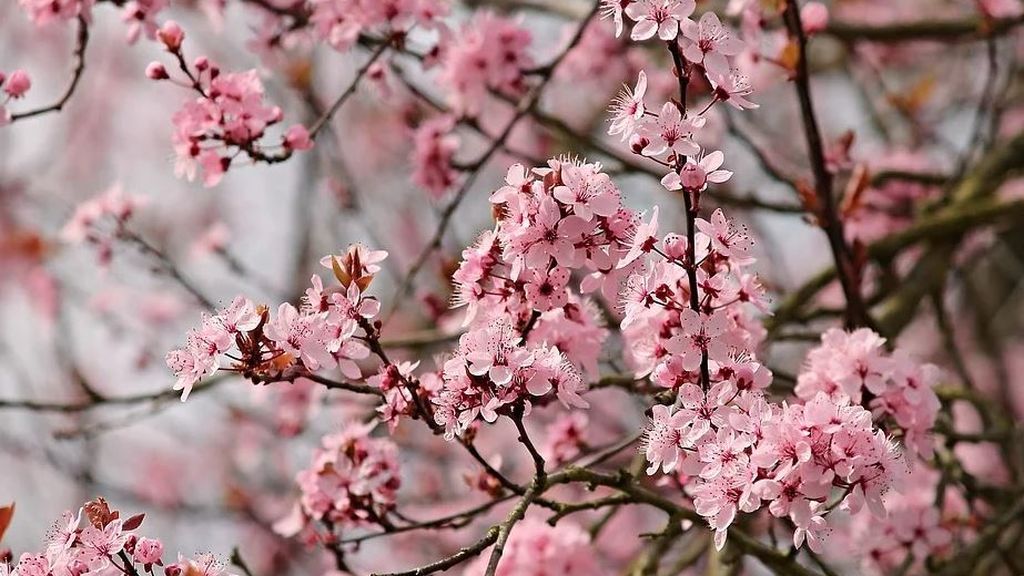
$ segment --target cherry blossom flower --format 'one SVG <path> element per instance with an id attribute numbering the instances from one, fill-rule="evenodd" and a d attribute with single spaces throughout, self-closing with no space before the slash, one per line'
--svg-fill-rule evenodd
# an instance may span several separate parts
<path id="1" fill-rule="evenodd" d="M 155 16 L 169 5 L 169 0 L 131 0 L 125 4 L 122 10 L 122 19 L 127 25 L 126 40 L 130 43 L 134 43 L 143 35 L 150 39 L 156 39 L 158 28 Z"/>
<path id="2" fill-rule="evenodd" d="M 10 98 L 17 99 L 21 98 L 28 92 L 32 85 L 29 75 L 23 70 L 16 70 L 4 79 L 0 79 L 0 86 L 2 86 L 3 90 Z"/>
<path id="3" fill-rule="evenodd" d="M 696 219 L 696 225 L 699 230 L 711 238 L 713 247 L 718 253 L 742 266 L 753 262 L 749 255 L 752 245 L 750 238 L 742 231 L 733 229 L 721 209 L 716 209 L 712 216 L 710 222 L 700 218 Z"/>
<path id="4" fill-rule="evenodd" d="M 654 249 L 658 241 L 657 233 L 658 229 L 658 221 L 659 207 L 655 206 L 652 210 L 651 218 L 649 222 L 637 226 L 629 242 L 629 250 L 618 262 L 617 267 L 620 268 L 627 266 L 641 256 L 648 253 Z"/>
<path id="5" fill-rule="evenodd" d="M 459 146 L 459 139 L 452 134 L 455 123 L 454 118 L 447 116 L 440 116 L 425 122 L 418 127 L 413 137 L 413 148 L 412 161 L 414 168 L 412 179 L 415 184 L 423 188 L 435 199 L 440 198 L 456 181 L 457 173 L 452 164 L 455 153 Z"/>
<path id="6" fill-rule="evenodd" d="M 519 523 L 509 538 L 504 552 L 494 576 L 543 576 L 556 573 L 561 576 L 604 576 L 611 573 L 603 567 L 599 558 L 593 554 L 590 538 L 584 529 L 568 521 L 560 522 L 554 527 L 539 519 L 528 518 Z M 466 569 L 463 576 L 482 576 L 486 571 L 489 555 L 485 552 Z"/>
<path id="7" fill-rule="evenodd" d="M 702 65 L 709 75 L 723 75 L 728 74 L 730 68 L 728 58 L 738 55 L 744 47 L 743 41 L 733 37 L 729 29 L 722 24 L 715 12 L 707 10 L 697 23 L 687 19 L 682 22 L 682 30 L 685 40 L 683 50 L 683 56 L 692 63 Z"/>
<path id="8" fill-rule="evenodd" d="M 687 20 L 695 8 L 695 2 L 691 0 L 640 0 L 625 7 L 625 14 L 635 22 L 631 36 L 632 40 L 637 41 L 647 40 L 657 35 L 659 39 L 667 41 L 675 39 L 679 33 L 681 23 Z"/>
<path id="9" fill-rule="evenodd" d="M 562 308 L 568 300 L 568 294 L 566 290 L 570 277 L 570 273 L 568 269 L 557 266 L 547 271 L 534 271 L 531 279 L 526 282 L 525 291 L 527 297 L 535 309 L 544 312 L 548 311 L 554 308 Z"/>
<path id="10" fill-rule="evenodd" d="M 18 0 L 18 4 L 27 12 L 30 19 L 38 26 L 44 26 L 56 21 L 66 21 L 81 16 L 89 21 L 92 6 L 95 4 L 95 0 Z"/>
<path id="11" fill-rule="evenodd" d="M 388 439 L 371 437 L 372 424 L 350 424 L 338 433 L 326 435 L 321 440 L 321 447 L 314 452 L 310 467 L 299 472 L 295 479 L 302 493 L 299 503 L 307 521 L 324 521 L 343 530 L 382 522 L 395 503 L 396 493 L 401 484 L 399 471 L 397 446 Z"/>
<path id="12" fill-rule="evenodd" d="M 609 217 L 616 213 L 620 205 L 620 201 L 617 191 L 606 174 L 590 171 L 584 167 L 571 164 L 563 164 L 560 173 L 562 184 L 553 188 L 552 193 L 553 197 L 564 205 L 571 207 L 574 214 L 586 221 L 591 221 L 595 214 L 602 217 Z"/>
<path id="13" fill-rule="evenodd" d="M 523 72 L 534 64 L 527 50 L 531 42 L 531 34 L 515 21 L 501 17 L 489 12 L 479 12 L 456 34 L 448 35 L 442 42 L 440 61 L 441 68 L 439 82 L 448 90 L 448 100 L 457 113 L 472 116 L 479 114 L 489 90 L 513 94 L 519 93 L 524 89 Z"/>
<path id="14" fill-rule="evenodd" d="M 683 189 L 690 191 L 702 191 L 706 189 L 708 183 L 723 183 L 729 180 L 732 175 L 731 171 L 719 169 L 724 161 L 724 154 L 718 150 L 704 155 L 697 159 L 688 157 L 686 162 L 681 168 L 679 172 L 670 172 L 660 181 L 667 190 L 673 191 Z"/>
<path id="15" fill-rule="evenodd" d="M 644 100 L 648 84 L 646 73 L 642 69 L 638 75 L 637 83 L 633 89 L 625 85 L 613 101 L 610 111 L 611 115 L 610 125 L 608 131 L 608 135 L 621 135 L 621 140 L 625 141 L 632 137 L 641 123 L 646 111 Z"/>
<path id="16" fill-rule="evenodd" d="M 625 7 L 632 3 L 632 0 L 601 0 L 600 10 L 602 19 L 612 19 L 614 26 L 616 38 L 620 36 L 623 30 L 623 12 Z"/>
<path id="17" fill-rule="evenodd" d="M 522 402 L 528 408 L 530 397 L 539 397 L 554 391 L 561 402 L 568 407 L 586 407 L 586 403 L 579 395 L 585 388 L 573 365 L 557 349 L 545 346 L 529 348 L 522 345 L 521 338 L 506 319 L 499 319 L 489 324 L 469 331 L 460 338 L 458 352 L 443 365 L 443 387 L 433 399 L 436 423 L 445 427 L 445 435 L 448 440 L 463 432 L 479 416 L 488 422 L 493 422 L 500 416 L 498 411 L 511 404 Z"/>
<path id="18" fill-rule="evenodd" d="M 714 92 L 714 98 L 725 102 L 738 110 L 755 109 L 760 106 L 746 98 L 753 92 L 748 77 L 733 71 L 720 74 L 711 74 L 710 79 Z"/>
<path id="19" fill-rule="evenodd" d="M 687 308 L 679 312 L 682 332 L 674 337 L 666 343 L 666 348 L 671 352 L 680 356 L 684 369 L 693 370 L 699 367 L 704 354 L 716 361 L 728 360 L 729 346 L 723 335 L 727 333 L 730 323 L 727 315 L 722 311 L 716 311 L 709 315 L 705 316 L 694 310 Z"/>
<path id="20" fill-rule="evenodd" d="M 700 150 L 699 146 L 692 140 L 692 132 L 703 124 L 704 119 L 699 117 L 694 119 L 684 118 L 678 105 L 672 102 L 665 102 L 657 118 L 641 125 L 638 132 L 644 135 L 650 143 L 642 149 L 645 156 L 659 156 L 669 150 L 685 156 L 696 155 Z"/>

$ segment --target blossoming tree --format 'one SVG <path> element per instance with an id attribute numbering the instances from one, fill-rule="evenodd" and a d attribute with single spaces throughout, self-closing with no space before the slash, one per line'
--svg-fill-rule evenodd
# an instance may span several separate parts
<path id="1" fill-rule="evenodd" d="M 1024 533 L 1024 385 L 1020 223 L 1023 219 L 1024 85 L 1015 61 L 1024 55 L 1024 8 L 1015 0 L 801 2 L 788 0 L 19 0 L 0 6 L 0 146 L 1 303 L 0 450 L 0 563 L 0 576 L 350 574 L 491 576 L 721 574 L 1020 574 Z"/>

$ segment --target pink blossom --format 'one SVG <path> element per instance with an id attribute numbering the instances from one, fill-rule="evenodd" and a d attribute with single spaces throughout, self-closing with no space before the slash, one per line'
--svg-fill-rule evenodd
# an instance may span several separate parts
<path id="1" fill-rule="evenodd" d="M 478 12 L 458 33 L 447 36 L 442 43 L 440 60 L 441 66 L 439 81 L 447 90 L 449 102 L 457 113 L 472 116 L 479 114 L 489 90 L 513 94 L 520 93 L 524 88 L 523 71 L 534 64 L 527 50 L 532 40 L 530 32 L 515 21 L 487 12 Z"/>
<path id="2" fill-rule="evenodd" d="M 625 14 L 635 22 L 631 36 L 634 41 L 648 40 L 656 35 L 662 40 L 668 41 L 676 38 L 680 30 L 681 23 L 687 20 L 695 8 L 695 2 L 691 0 L 639 0 L 626 6 Z"/>
<path id="3" fill-rule="evenodd" d="M 745 98 L 754 92 L 746 75 L 735 72 L 727 72 L 720 74 L 711 74 L 710 79 L 714 92 L 714 97 L 727 103 L 738 110 L 751 109 L 757 109 L 759 105 Z"/>
<path id="4" fill-rule="evenodd" d="M 682 30 L 686 40 L 683 49 L 683 56 L 692 63 L 702 65 L 709 75 L 727 75 L 730 69 L 728 58 L 738 55 L 742 50 L 744 45 L 742 41 L 733 37 L 729 29 L 722 24 L 715 12 L 709 10 L 702 15 L 699 22 L 695 23 L 691 20 L 682 21 Z"/>
<path id="5" fill-rule="evenodd" d="M 807 2 L 801 9 L 800 13 L 801 21 L 805 33 L 811 35 L 819 33 L 826 29 L 829 19 L 829 12 L 827 6 L 819 2 Z"/>
<path id="6" fill-rule="evenodd" d="M 710 359 L 721 361 L 728 359 L 729 347 L 723 335 L 729 330 L 729 321 L 727 315 L 721 311 L 716 311 L 707 316 L 687 308 L 679 312 L 682 333 L 677 335 L 666 343 L 666 348 L 671 352 L 679 355 L 683 362 L 684 369 L 693 370 L 700 366 L 703 354 L 707 354 Z"/>
<path id="7" fill-rule="evenodd" d="M 267 337 L 275 342 L 285 351 L 300 359 L 307 368 L 314 371 L 324 366 L 330 366 L 336 362 L 333 355 L 328 350 L 328 342 L 332 337 L 326 322 L 328 316 L 324 313 L 303 315 L 291 304 L 283 303 L 279 308 L 275 317 L 267 326 L 266 331 Z"/>
<path id="8" fill-rule="evenodd" d="M 547 271 L 534 271 L 531 279 L 526 282 L 525 291 L 527 297 L 536 310 L 543 312 L 549 311 L 553 308 L 559 308 L 565 305 L 568 299 L 566 288 L 570 278 L 570 273 L 568 269 L 556 266 Z"/>
<path id="9" fill-rule="evenodd" d="M 314 145 L 307 129 L 302 124 L 295 124 L 288 128 L 284 137 L 284 144 L 287 149 L 302 151 L 311 149 Z"/>
<path id="10" fill-rule="evenodd" d="M 638 75 L 637 83 L 633 89 L 625 85 L 614 100 L 610 109 L 611 117 L 611 124 L 608 130 L 609 135 L 621 135 L 621 140 L 625 141 L 632 137 L 640 125 L 646 110 L 644 100 L 648 84 L 646 73 L 641 70 Z"/>
<path id="11" fill-rule="evenodd" d="M 412 177 L 413 183 L 423 188 L 435 199 L 442 197 L 445 192 L 449 190 L 456 181 L 458 174 L 453 166 L 454 156 L 459 146 L 459 140 L 453 133 L 455 119 L 449 116 L 439 116 L 423 123 L 416 130 L 413 136 L 413 146 L 412 161 L 414 169 Z"/>
<path id="12" fill-rule="evenodd" d="M 570 576 L 605 576 L 610 573 L 595 554 L 588 535 L 585 530 L 568 521 L 560 522 L 554 527 L 539 519 L 528 518 L 519 523 L 509 538 L 495 576 L 545 576 L 549 575 Z M 466 569 L 463 576 L 482 576 L 486 571 L 489 555 L 486 551 Z"/>
<path id="13" fill-rule="evenodd" d="M 0 86 L 2 86 L 5 93 L 10 97 L 16 99 L 23 97 L 31 87 L 31 80 L 27 73 L 23 70 L 16 70 L 7 77 L 5 81 L 0 81 Z"/>
<path id="14" fill-rule="evenodd" d="M 693 132 L 703 124 L 703 118 L 690 119 L 684 118 L 678 105 L 673 102 L 666 102 L 657 117 L 652 121 L 645 122 L 638 128 L 638 133 L 643 135 L 649 143 L 641 152 L 646 156 L 658 156 L 670 150 L 676 153 L 686 156 L 697 154 L 700 149 L 692 139 Z"/>
<path id="15" fill-rule="evenodd" d="M 136 42 L 143 33 L 148 39 L 156 39 L 158 30 L 156 19 L 157 14 L 168 6 L 170 0 L 131 0 L 125 4 L 122 10 L 122 19 L 127 25 L 126 39 L 130 43 Z"/>
<path id="16" fill-rule="evenodd" d="M 27 12 L 30 19 L 38 26 L 43 26 L 56 21 L 65 21 L 81 16 L 89 21 L 91 9 L 96 0 L 18 0 L 18 4 Z"/>
<path id="17" fill-rule="evenodd" d="M 752 245 L 750 238 L 741 230 L 734 230 L 721 209 L 715 209 L 710 222 L 701 218 L 696 219 L 696 225 L 698 229 L 712 239 L 712 246 L 721 255 L 743 265 L 750 264 L 752 260 L 749 255 Z"/>
<path id="18" fill-rule="evenodd" d="M 653 207 L 650 221 L 637 226 L 629 242 L 629 250 L 618 262 L 617 267 L 622 268 L 630 264 L 641 256 L 650 252 L 655 248 L 658 241 L 657 233 L 658 227 L 658 214 L 659 206 Z"/>
<path id="19" fill-rule="evenodd" d="M 163 552 L 163 544 L 158 540 L 144 537 L 139 539 L 134 546 L 133 559 L 137 562 L 147 565 L 156 564 L 160 562 Z"/>
<path id="20" fill-rule="evenodd" d="M 325 521 L 342 529 L 354 528 L 381 522 L 395 505 L 396 493 L 401 484 L 399 473 L 397 445 L 387 439 L 370 437 L 371 425 L 350 424 L 340 432 L 324 436 L 321 440 L 321 447 L 315 451 L 310 466 L 297 474 L 296 481 L 302 493 L 300 500 L 301 511 L 308 519 Z"/>
<path id="21" fill-rule="evenodd" d="M 689 156 L 679 172 L 672 171 L 663 177 L 661 183 L 666 189 L 671 191 L 683 189 L 690 191 L 702 191 L 706 189 L 708 183 L 723 183 L 729 180 L 732 175 L 731 171 L 719 169 L 724 161 L 724 154 L 719 151 L 715 151 L 695 159 Z"/>

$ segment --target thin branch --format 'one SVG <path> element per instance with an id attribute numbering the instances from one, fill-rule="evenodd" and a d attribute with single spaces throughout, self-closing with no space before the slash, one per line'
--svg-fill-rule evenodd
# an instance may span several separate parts
<path id="1" fill-rule="evenodd" d="M 411 289 L 416 277 L 426 264 L 432 254 L 441 247 L 445 234 L 456 211 L 481 173 L 482 169 L 503 146 L 513 130 L 523 118 L 530 114 L 539 101 L 545 89 L 566 57 L 580 42 L 587 27 L 598 12 L 601 2 L 594 2 L 592 9 L 580 24 L 568 45 L 548 66 L 548 73 L 542 77 L 540 83 L 519 104 L 513 117 L 478 159 L 469 165 L 470 173 L 442 211 L 434 233 L 400 283 L 393 299 L 394 303 L 385 320 L 390 318 L 398 309 L 399 302 L 403 301 Z"/>
<path id="2" fill-rule="evenodd" d="M 314 123 L 310 129 L 310 137 L 314 139 L 317 135 L 346 102 L 356 91 L 362 80 L 370 69 L 385 52 L 390 44 L 383 42 L 372 52 L 370 59 L 366 62 L 358 69 L 352 82 L 345 91 L 340 94 L 331 105 Z"/>
<path id="3" fill-rule="evenodd" d="M 796 0 L 787 0 L 784 17 L 789 33 L 797 41 L 798 53 L 794 81 L 803 119 L 804 129 L 819 206 L 822 227 L 826 233 L 847 303 L 847 327 L 872 325 L 867 308 L 860 293 L 860 274 L 856 269 L 844 235 L 843 224 L 838 213 L 834 197 L 832 176 L 826 165 L 824 147 L 811 95 L 807 57 L 807 39 Z"/>
<path id="4" fill-rule="evenodd" d="M 73 96 L 85 71 L 86 63 L 85 57 L 90 35 L 87 21 L 81 14 L 78 18 L 78 31 L 73 55 L 75 63 L 70 83 L 61 97 L 53 104 L 36 109 L 20 113 L 12 114 L 11 118 L 12 122 L 53 112 L 60 112 Z"/>

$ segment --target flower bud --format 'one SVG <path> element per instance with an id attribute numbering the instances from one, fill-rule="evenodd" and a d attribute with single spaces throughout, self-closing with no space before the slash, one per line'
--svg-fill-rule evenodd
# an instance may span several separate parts
<path id="1" fill-rule="evenodd" d="M 824 31 L 828 23 L 829 17 L 829 12 L 827 7 L 823 4 L 819 2 L 809 2 L 803 6 L 800 12 L 802 25 L 806 33 L 810 35 Z"/>
<path id="2" fill-rule="evenodd" d="M 164 65 L 158 62 L 151 62 L 146 69 L 146 75 L 149 79 L 156 80 L 164 80 L 169 78 L 169 75 Z"/>
<path id="3" fill-rule="evenodd" d="M 311 149 L 313 144 L 308 131 L 302 124 L 297 124 L 290 127 L 287 131 L 284 137 L 284 145 L 287 149 L 299 151 Z"/>
<path id="4" fill-rule="evenodd" d="M 180 48 L 185 36 L 184 32 L 180 26 L 173 20 L 169 20 L 158 30 L 157 35 L 160 40 L 167 48 L 170 52 L 177 52 Z"/>
<path id="5" fill-rule="evenodd" d="M 16 70 L 8 77 L 4 89 L 7 94 L 13 98 L 21 98 L 31 87 L 31 80 L 26 72 L 22 70 Z"/>

